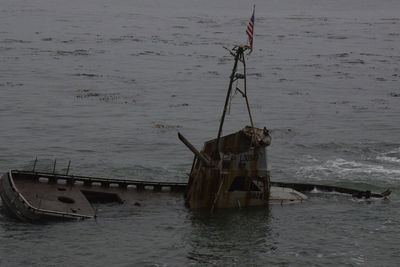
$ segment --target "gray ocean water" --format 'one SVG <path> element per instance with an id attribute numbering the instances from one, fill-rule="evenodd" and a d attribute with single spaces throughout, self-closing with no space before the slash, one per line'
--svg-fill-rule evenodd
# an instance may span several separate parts
<path id="1" fill-rule="evenodd" d="M 212 215 L 186 210 L 181 195 L 148 193 L 137 195 L 142 206 L 111 204 L 97 206 L 98 220 L 51 223 L 40 225 L 25 224 L 0 214 L 0 266 L 275 266 L 398 266 L 400 262 L 400 196 L 400 0 L 256 0 L 254 52 L 247 58 L 249 98 L 256 126 L 270 128 L 273 140 L 269 152 L 272 180 L 331 184 L 381 192 L 388 188 L 394 190 L 389 200 L 360 200 L 337 194 L 311 194 L 304 204 L 244 210 L 221 211 Z M 242 1 L 124 0 L 36 1 L 0 0 L 0 171 L 32 168 L 34 159 L 39 158 L 38 169 L 52 169 L 53 160 L 57 159 L 57 172 L 64 172 L 71 159 L 70 173 L 93 176 L 166 181 L 186 181 L 193 155 L 177 138 L 177 131 L 181 132 L 199 149 L 205 140 L 216 137 L 232 64 L 232 57 L 222 47 L 246 42 L 245 28 L 251 14 L 253 2 Z M 225 124 L 224 134 L 238 130 L 249 123 L 243 99 L 236 95 Z"/>

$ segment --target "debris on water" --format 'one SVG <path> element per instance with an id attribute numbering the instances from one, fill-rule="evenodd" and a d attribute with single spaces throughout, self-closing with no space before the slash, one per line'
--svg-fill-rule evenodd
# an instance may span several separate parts
<path id="1" fill-rule="evenodd" d="M 122 104 L 136 103 L 136 100 L 131 98 L 132 97 L 123 96 L 122 97 L 120 93 L 103 93 L 93 92 L 92 90 L 88 89 L 79 89 L 75 91 L 78 93 L 75 98 L 84 99 L 96 98 L 101 102 L 107 103 L 111 102 L 115 103 Z"/>
<path id="2" fill-rule="evenodd" d="M 27 41 L 18 39 L 5 39 L 1 41 L 0 42 L 1 43 L 8 43 L 6 44 L 13 43 L 17 43 L 24 44 L 31 43 L 31 41 Z"/>
<path id="3" fill-rule="evenodd" d="M 88 91 L 90 90 L 84 89 L 81 91 L 86 93 L 84 94 L 80 94 L 75 97 L 80 98 L 84 98 L 95 97 L 99 97 L 100 95 L 99 93 L 93 92 Z"/>
<path id="4" fill-rule="evenodd" d="M 343 57 L 341 58 L 345 57 L 348 57 L 349 55 L 349 53 L 340 53 L 335 55 L 337 56 L 335 57 Z"/>
<path id="5" fill-rule="evenodd" d="M 289 92 L 288 95 L 293 96 L 297 95 L 300 96 L 305 95 L 309 95 L 309 93 L 307 92 L 304 93 L 300 91 L 291 91 L 293 92 Z"/>
<path id="6" fill-rule="evenodd" d="M 181 104 L 171 105 L 168 107 L 185 107 L 190 105 L 187 103 L 183 103 Z"/>
<path id="7" fill-rule="evenodd" d="M 75 73 L 77 74 L 73 74 L 73 76 L 78 76 L 78 77 L 80 76 L 93 78 L 96 77 L 102 77 L 102 75 L 95 74 L 89 73 Z"/>
<path id="8" fill-rule="evenodd" d="M 400 97 L 400 93 L 397 93 L 393 92 L 389 94 L 391 95 L 389 96 L 396 97 Z"/>
<path id="9" fill-rule="evenodd" d="M 218 71 L 208 71 L 208 73 L 212 75 L 219 76 L 219 75 Z"/>
<path id="10" fill-rule="evenodd" d="M 24 86 L 24 84 L 22 83 L 6 82 L 4 83 L 0 83 L 0 86 L 4 86 L 15 87 Z"/>
<path id="11" fill-rule="evenodd" d="M 59 55 L 63 56 L 72 55 L 76 55 L 74 56 L 82 55 L 86 56 L 89 55 L 89 51 L 84 49 L 76 49 L 78 50 L 69 51 L 63 50 L 59 50 L 56 52 L 58 56 Z"/>
<path id="12" fill-rule="evenodd" d="M 155 127 L 159 129 L 175 129 L 182 128 L 182 126 L 178 125 L 172 125 L 160 124 L 156 124 Z"/>

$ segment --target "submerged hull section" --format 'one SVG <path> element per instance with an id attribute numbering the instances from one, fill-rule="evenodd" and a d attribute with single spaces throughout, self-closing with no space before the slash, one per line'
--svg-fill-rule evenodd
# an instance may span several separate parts
<path id="1" fill-rule="evenodd" d="M 189 186 L 185 183 L 163 182 L 150 182 L 133 180 L 113 179 L 45 173 L 29 171 L 21 171 L 13 170 L 3 175 L 0 179 L 0 194 L 4 208 L 16 218 L 22 221 L 35 222 L 53 219 L 78 219 L 93 218 L 97 215 L 92 206 L 93 203 L 117 202 L 139 206 L 142 201 L 157 204 L 161 196 L 156 197 L 152 194 L 142 194 L 146 191 L 150 190 L 154 192 L 187 192 Z M 261 190 L 242 191 L 238 190 L 227 191 L 221 189 L 215 208 L 241 208 L 246 206 L 262 206 L 270 204 L 280 205 L 303 202 L 308 197 L 301 192 L 324 191 L 348 194 L 354 197 L 376 197 L 381 198 L 390 195 L 390 189 L 380 194 L 364 191 L 332 186 L 294 183 L 270 182 L 269 195 L 268 200 L 264 199 Z M 198 203 L 205 205 L 215 200 L 211 198 Z M 210 189 L 210 184 L 197 193 L 201 194 Z M 195 208 L 203 208 L 208 206 L 196 206 Z M 256 184 L 253 186 L 260 186 L 260 183 Z"/>
<path id="2" fill-rule="evenodd" d="M 217 208 L 234 208 L 251 207 L 271 205 L 281 205 L 288 204 L 301 203 L 309 198 L 307 196 L 297 191 L 290 188 L 279 187 L 271 186 L 269 190 L 270 193 L 267 201 L 263 197 L 260 191 L 252 191 L 248 192 L 244 191 L 237 191 L 226 193 L 222 195 L 218 204 Z"/>
<path id="3" fill-rule="evenodd" d="M 110 179 L 90 177 L 54 174 L 50 173 L 19 171 L 14 170 L 3 175 L 0 180 L 0 195 L 2 199 L 4 207 L 15 217 L 20 220 L 32 222 L 53 219 L 83 219 L 96 217 L 96 213 L 91 203 L 119 202 L 120 203 L 130 202 L 137 205 L 137 200 L 136 195 L 132 192 L 143 190 L 147 188 L 156 191 L 169 191 L 176 192 L 183 191 L 186 187 L 186 183 L 172 183 L 166 182 L 162 183 L 116 179 Z"/>
<path id="4" fill-rule="evenodd" d="M 94 218 L 95 212 L 90 204 L 80 191 L 73 187 L 69 188 L 60 187 L 51 183 L 45 183 L 39 182 L 39 178 L 31 175 L 23 175 L 17 173 L 17 179 L 14 179 L 14 172 L 10 171 L 1 178 L 0 193 L 2 199 L 5 206 L 14 216 L 23 221 L 31 221 L 46 220 L 50 218 L 73 219 Z"/>
<path id="5" fill-rule="evenodd" d="M 3 201 L 3 205 L 7 210 L 11 214 L 18 219 L 24 221 L 28 221 L 37 220 L 40 216 L 34 213 L 30 205 L 26 203 L 26 202 L 17 190 L 15 190 L 12 179 L 9 178 L 9 173 L 6 173 L 1 177 L 0 182 L 0 195 Z"/>

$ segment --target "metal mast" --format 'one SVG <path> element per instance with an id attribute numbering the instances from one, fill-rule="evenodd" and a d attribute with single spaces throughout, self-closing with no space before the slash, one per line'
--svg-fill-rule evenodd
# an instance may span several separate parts
<path id="1" fill-rule="evenodd" d="M 220 122 L 217 138 L 215 150 L 213 154 L 213 160 L 220 160 L 219 149 L 219 144 L 226 113 L 229 102 L 229 99 L 231 95 L 233 82 L 239 79 L 244 79 L 244 92 L 237 88 L 235 89 L 240 92 L 243 97 L 245 98 L 250 120 L 251 126 L 253 130 L 253 138 L 254 136 L 254 126 L 247 96 L 246 70 L 246 65 L 245 61 L 244 52 L 249 46 L 235 46 L 233 49 L 234 52 L 228 49 L 227 49 L 235 59 L 234 60 L 234 64 L 230 78 L 230 80 L 223 111 Z M 238 64 L 238 61 L 242 62 L 243 66 L 243 74 L 236 73 Z"/>

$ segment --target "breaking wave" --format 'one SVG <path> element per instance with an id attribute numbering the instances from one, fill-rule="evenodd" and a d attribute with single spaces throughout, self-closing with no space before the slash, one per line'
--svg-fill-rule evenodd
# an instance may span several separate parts
<path id="1" fill-rule="evenodd" d="M 365 182 L 369 180 L 372 181 L 400 181 L 400 147 L 395 146 L 390 149 L 384 149 L 387 151 L 377 151 L 376 149 L 372 149 L 369 153 L 362 153 L 362 158 L 358 159 L 348 159 L 341 157 L 324 159 L 312 158 L 312 160 L 306 157 L 303 157 L 302 162 L 303 166 L 298 170 L 298 174 L 317 180 L 326 180 L 337 179 L 344 180 L 361 181 Z"/>
<path id="2" fill-rule="evenodd" d="M 336 176 L 343 178 L 349 177 L 364 180 L 368 177 L 379 177 L 380 179 L 399 180 L 400 178 L 400 168 L 388 167 L 383 164 L 375 163 L 363 163 L 354 161 L 350 161 L 340 158 L 332 160 L 328 160 L 321 164 L 310 166 L 306 166 L 301 168 L 300 172 L 305 173 L 309 175 L 314 178 L 318 178 Z"/>
<path id="3" fill-rule="evenodd" d="M 396 163 L 400 163 L 400 158 L 387 156 L 379 156 L 378 155 L 377 160 L 385 162 Z"/>
<path id="4" fill-rule="evenodd" d="M 395 163 L 400 163 L 400 147 L 385 153 L 383 153 L 383 154 L 376 157 L 377 160 L 382 162 Z"/>

